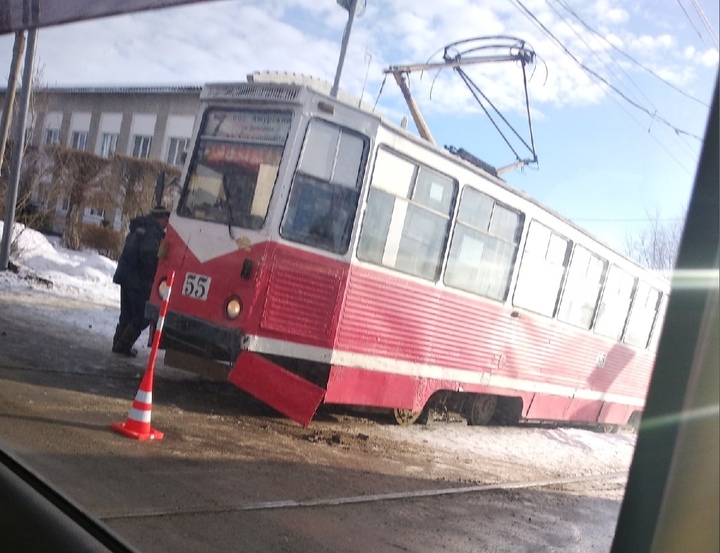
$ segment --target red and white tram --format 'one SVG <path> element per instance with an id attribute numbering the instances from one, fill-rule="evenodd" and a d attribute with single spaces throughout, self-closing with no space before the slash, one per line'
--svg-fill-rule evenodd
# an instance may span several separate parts
<path id="1" fill-rule="evenodd" d="M 462 411 L 473 424 L 524 418 L 622 425 L 643 409 L 669 284 L 595 240 L 581 229 L 512 188 L 496 176 L 418 138 L 382 118 L 315 90 L 313 85 L 249 82 L 206 85 L 182 181 L 183 189 L 164 242 L 148 315 L 155 318 L 165 280 L 174 269 L 178 283 L 164 327 L 165 362 L 204 370 L 209 361 L 231 381 L 302 424 L 308 424 L 320 402 L 392 409 L 399 424 L 421 418 L 429 402 Z"/>

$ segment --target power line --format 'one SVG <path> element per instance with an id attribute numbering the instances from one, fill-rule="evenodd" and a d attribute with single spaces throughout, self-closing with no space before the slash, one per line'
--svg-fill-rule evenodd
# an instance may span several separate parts
<path id="1" fill-rule="evenodd" d="M 564 52 L 577 64 L 588 73 L 601 81 L 617 94 L 634 107 L 645 113 L 653 119 L 671 128 L 676 134 L 691 136 L 699 141 L 703 141 L 699 136 L 679 128 L 672 124 L 664 118 L 652 112 L 643 106 L 631 99 L 606 79 L 582 62 L 573 54 L 569 50 L 545 25 L 536 18 L 520 0 L 512 0 L 528 15 L 526 16 L 535 21 L 550 38 L 557 43 Z"/>
<path id="2" fill-rule="evenodd" d="M 697 34 L 704 46 L 708 46 L 699 30 L 694 23 L 680 0 L 676 0 L 676 1 L 680 7 L 693 28 L 696 32 Z"/>
<path id="3" fill-rule="evenodd" d="M 549 0 L 545 1 L 560 19 L 561 18 L 575 35 L 587 48 L 605 67 L 613 76 L 621 80 L 607 62 L 603 58 L 600 54 L 598 54 L 567 19 L 567 18 L 558 11 Z M 611 55 L 610 58 L 615 64 L 625 75 L 650 105 L 655 109 L 655 107 L 652 102 L 643 92 L 628 73 L 616 61 Z M 557 0 L 559 4 L 568 9 L 567 6 L 564 6 L 562 0 Z M 607 53 L 606 49 L 603 53 Z M 572 10 L 569 10 L 572 14 Z"/>
<path id="4" fill-rule="evenodd" d="M 654 71 L 640 62 L 632 56 L 615 45 L 600 33 L 592 27 L 580 16 L 563 0 L 556 0 L 561 6 L 575 17 L 586 29 L 609 45 L 613 49 L 622 55 L 634 64 L 646 71 L 654 77 L 677 92 L 702 105 L 709 108 L 710 106 L 705 102 L 689 94 L 677 86 L 663 78 Z"/>
<path id="5" fill-rule="evenodd" d="M 714 30 L 710 24 L 703 10 L 696 0 L 691 0 L 694 7 L 709 34 L 714 41 L 717 48 L 719 46 L 718 37 Z"/>
<path id="6" fill-rule="evenodd" d="M 553 6 L 548 4 L 569 27 L 588 49 L 589 51 L 593 53 L 614 77 L 616 75 L 611 68 L 572 26 L 567 21 L 564 16 L 557 12 Z M 672 151 L 668 148 L 654 135 L 648 129 L 648 133 L 653 140 L 678 164 L 683 171 L 692 177 L 692 172 L 678 159 Z M 644 129 L 646 127 L 637 119 L 613 96 L 608 96 L 612 101 L 630 117 L 639 127 Z M 628 74 L 628 78 L 633 83 L 640 93 L 649 103 L 655 110 L 655 107 L 652 102 L 643 92 Z M 616 65 L 627 75 L 626 71 L 611 57 Z M 674 138 L 681 140 L 679 136 L 675 136 Z M 686 155 L 689 152 L 685 151 Z"/>
<path id="7" fill-rule="evenodd" d="M 603 54 L 610 54 L 600 39 L 628 57 L 630 57 L 612 44 L 593 29 L 563 0 L 555 0 L 573 16 L 587 29 L 591 32 L 594 40 L 599 43 Z M 621 80 L 610 66 L 578 32 L 567 20 L 563 15 L 550 4 L 550 0 L 545 0 L 548 4 L 590 51 L 608 70 L 612 75 Z M 657 109 L 653 103 L 630 75 L 616 59 L 609 55 L 609 58 L 613 63 L 628 79 L 639 93 L 651 106 L 653 110 Z M 659 129 L 668 133 L 685 155 L 694 160 L 694 153 L 684 141 L 683 137 L 671 134 L 668 128 L 663 126 Z M 651 137 L 670 157 L 674 159 L 683 170 L 692 176 L 691 171 L 661 142 L 651 133 L 651 129 L 646 129 Z M 645 127 L 635 117 L 611 96 L 609 97 L 641 127 Z M 664 82 L 695 101 L 702 102 L 694 98 L 658 76 Z"/>
<path id="8" fill-rule="evenodd" d="M 664 144 L 652 133 L 650 128 L 647 128 L 648 136 L 657 143 L 660 148 L 664 150 L 669 157 L 672 158 L 685 173 L 692 176 L 692 171 Z M 629 118 L 641 128 L 645 130 L 646 126 L 642 123 L 623 105 L 611 94 L 607 97 L 612 101 L 623 111 L 627 114 Z M 684 136 L 675 134 L 670 136 L 678 140 L 685 154 L 692 158 L 692 153 L 687 150 L 682 140 Z M 536 20 L 530 19 L 531 23 L 535 24 L 542 32 L 544 29 Z M 596 52 L 581 38 L 591 52 L 597 56 Z M 647 98 L 633 80 L 633 82 L 643 96 Z M 613 59 L 618 67 L 625 72 L 619 64 Z M 661 129 L 670 132 L 664 125 Z M 571 27 L 573 31 L 577 36 L 577 32 Z M 600 87 L 600 84 L 596 82 L 595 84 Z M 566 18 L 560 16 L 564 20 Z M 652 103 L 648 98 L 648 102 Z"/>

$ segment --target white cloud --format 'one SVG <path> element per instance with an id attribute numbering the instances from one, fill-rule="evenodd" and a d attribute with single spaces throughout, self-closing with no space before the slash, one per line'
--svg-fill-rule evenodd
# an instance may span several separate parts
<path id="1" fill-rule="evenodd" d="M 643 35 L 631 38 L 629 42 L 630 49 L 643 52 L 650 54 L 658 50 L 668 50 L 674 48 L 676 44 L 676 39 L 672 36 L 668 34 L 657 35 L 659 36 Z"/>
<path id="2" fill-rule="evenodd" d="M 618 48 L 622 48 L 624 47 L 624 43 L 622 39 L 618 36 L 612 33 L 605 34 L 605 38 L 609 43 Z"/>
<path id="3" fill-rule="evenodd" d="M 703 52 L 702 52 L 699 58 L 699 63 L 706 67 L 715 67 L 718 65 L 719 57 L 719 53 L 717 49 L 709 49 Z"/>
<path id="4" fill-rule="evenodd" d="M 676 66 L 672 67 L 668 66 L 659 66 L 654 68 L 654 72 L 665 80 L 679 86 L 687 85 L 695 77 L 695 69 L 691 66 L 683 65 L 681 66 Z"/>
<path id="5" fill-rule="evenodd" d="M 615 2 L 608 0 L 598 0 L 593 5 L 591 10 L 599 22 L 609 24 L 618 24 L 627 22 L 629 19 L 629 13 L 621 7 L 617 6 Z"/>
<path id="6" fill-rule="evenodd" d="M 683 51 L 683 58 L 694 63 L 710 68 L 718 66 L 719 57 L 717 49 L 708 49 L 704 51 L 698 51 L 692 46 L 688 46 Z"/>

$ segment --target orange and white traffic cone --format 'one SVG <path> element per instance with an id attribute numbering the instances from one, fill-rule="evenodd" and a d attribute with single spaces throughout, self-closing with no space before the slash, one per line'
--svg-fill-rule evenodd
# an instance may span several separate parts
<path id="1" fill-rule="evenodd" d="M 165 434 L 151 427 L 152 389 L 152 371 L 146 371 L 131 407 L 126 421 L 121 423 L 115 423 L 111 425 L 112 429 L 129 437 L 141 440 L 161 440 Z"/>
<path id="2" fill-rule="evenodd" d="M 154 334 L 151 351 L 146 370 L 135 398 L 130 409 L 127 419 L 124 423 L 113 423 L 110 428 L 129 437 L 140 440 L 161 440 L 165 434 L 151 427 L 152 390 L 153 386 L 154 369 L 161 336 L 175 274 L 173 270 L 167 281 L 167 294 L 162 302 L 159 315 Z"/>

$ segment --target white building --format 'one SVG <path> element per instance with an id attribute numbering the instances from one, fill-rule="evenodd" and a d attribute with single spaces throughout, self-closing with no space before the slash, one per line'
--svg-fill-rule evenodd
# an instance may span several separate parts
<path id="1" fill-rule="evenodd" d="M 115 152 L 134 157 L 162 160 L 172 165 L 182 166 L 181 155 L 189 144 L 198 107 L 201 86 L 146 86 L 138 87 L 122 86 L 118 87 L 65 87 L 44 89 L 35 95 L 32 110 L 28 117 L 28 138 L 32 145 L 58 144 L 91 152 L 107 158 Z M 99 213 L 92 207 L 86 207 L 85 218 L 88 222 L 100 222 L 103 218 L 114 219 L 114 214 Z M 61 230 L 68 203 L 60 199 L 56 207 L 55 230 Z"/>

